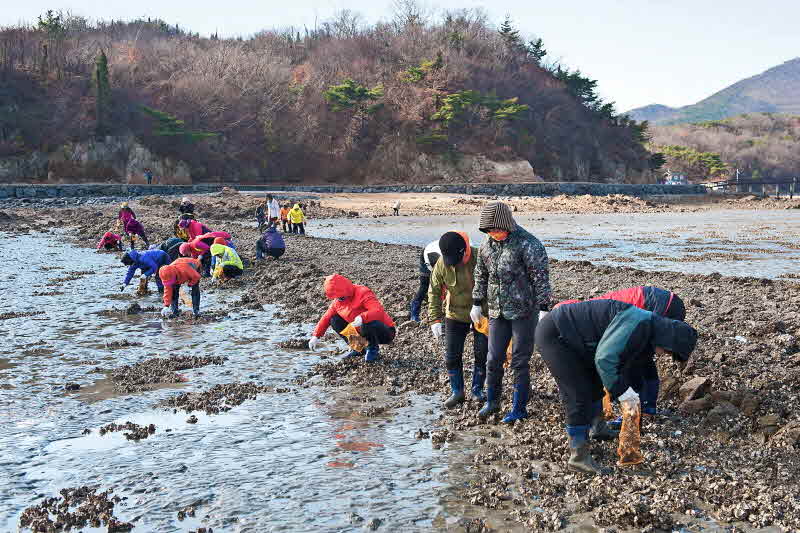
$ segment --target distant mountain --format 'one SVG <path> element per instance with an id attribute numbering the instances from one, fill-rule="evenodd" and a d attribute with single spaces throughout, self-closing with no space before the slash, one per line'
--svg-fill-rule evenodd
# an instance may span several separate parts
<path id="1" fill-rule="evenodd" d="M 740 81 L 695 104 L 678 108 L 673 108 L 656 104 L 634 109 L 628 112 L 631 118 L 641 121 L 647 120 L 654 124 L 672 124 L 720 120 L 742 114 L 758 112 L 800 114 L 800 58 L 796 58 L 760 74 Z"/>

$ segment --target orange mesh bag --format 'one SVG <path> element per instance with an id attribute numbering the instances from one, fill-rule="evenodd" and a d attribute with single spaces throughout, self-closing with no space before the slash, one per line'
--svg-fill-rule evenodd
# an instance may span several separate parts
<path id="1" fill-rule="evenodd" d="M 357 329 L 351 324 L 349 324 L 339 333 L 346 338 L 351 349 L 360 352 L 367 348 L 369 342 L 364 337 L 360 335 Z"/>
<path id="2" fill-rule="evenodd" d="M 602 401 L 604 418 L 607 420 L 610 420 L 614 418 L 613 408 L 609 392 L 604 389 L 605 394 Z"/>
<path id="3" fill-rule="evenodd" d="M 140 278 L 139 285 L 137 289 L 136 294 L 139 296 L 143 296 L 148 294 L 149 293 L 148 286 L 148 278 L 147 278 L 143 276 L 141 277 Z"/>
<path id="4" fill-rule="evenodd" d="M 623 466 L 640 464 L 644 460 L 640 448 L 640 433 L 641 411 L 638 394 L 630 390 L 622 395 L 620 399 L 623 420 L 619 438 L 618 452 L 619 458 L 618 465 Z"/>

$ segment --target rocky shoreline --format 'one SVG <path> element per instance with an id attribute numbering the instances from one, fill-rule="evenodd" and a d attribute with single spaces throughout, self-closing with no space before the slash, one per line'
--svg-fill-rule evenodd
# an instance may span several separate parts
<path id="1" fill-rule="evenodd" d="M 465 502 L 505 513 L 510 521 L 538 531 L 582 524 L 645 531 L 671 530 L 713 519 L 745 531 L 772 525 L 789 532 L 800 522 L 800 501 L 796 489 L 800 480 L 800 463 L 796 460 L 800 439 L 800 285 L 787 281 L 643 271 L 624 267 L 597 266 L 584 261 L 551 261 L 551 279 L 556 299 L 591 297 L 606 291 L 646 283 L 674 290 L 687 302 L 687 321 L 701 333 L 698 349 L 683 369 L 669 361 L 658 361 L 663 384 L 660 405 L 676 413 L 657 422 L 646 420 L 641 444 L 646 461 L 637 467 L 616 467 L 616 443 L 594 443 L 592 454 L 613 471 L 609 476 L 589 478 L 566 471 L 567 446 L 557 388 L 537 354 L 531 360 L 532 393 L 528 419 L 509 427 L 499 426 L 497 418 L 483 424 L 475 417 L 479 405 L 468 402 L 451 411 L 442 410 L 439 427 L 430 435 L 434 441 L 475 440 L 474 481 L 461 492 Z M 231 308 L 261 304 L 281 304 L 280 319 L 287 323 L 313 324 L 328 305 L 321 288 L 323 277 L 336 271 L 372 288 L 400 327 L 395 343 L 382 349 L 382 359 L 372 366 L 355 359 L 322 358 L 307 375 L 296 376 L 297 386 L 380 387 L 399 399 L 409 394 L 431 394 L 446 398 L 448 390 L 441 345 L 434 342 L 426 326 L 408 322 L 408 303 L 417 287 L 418 247 L 287 235 L 287 253 L 278 261 L 254 262 L 254 244 L 258 235 L 247 209 L 221 206 L 200 217 L 211 228 L 230 230 L 247 265 L 241 284 L 249 290 Z M 92 247 L 116 216 L 117 205 L 69 209 L 68 217 L 58 217 L 81 246 Z M 155 243 L 170 236 L 174 205 L 167 201 L 132 205 Z M 60 212 L 14 211 L 18 230 L 48 228 Z M 187 396 L 181 401 L 194 403 L 193 409 L 205 409 L 212 390 L 204 396 Z M 502 413 L 510 409 L 510 379 L 505 379 Z M 466 347 L 464 369 L 471 369 L 471 346 Z M 484 527 L 483 522 L 470 525 L 475 532 Z M 309 218 L 315 219 L 314 207 L 309 207 Z M 302 349 L 304 338 L 294 344 Z M 259 392 L 247 390 L 238 396 Z"/>

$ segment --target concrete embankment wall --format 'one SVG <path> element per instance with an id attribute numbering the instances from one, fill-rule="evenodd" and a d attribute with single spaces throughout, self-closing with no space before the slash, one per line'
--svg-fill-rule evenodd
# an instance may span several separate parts
<path id="1" fill-rule="evenodd" d="M 282 186 L 270 184 L 258 185 L 234 185 L 236 189 L 242 191 L 274 191 L 320 193 L 441 193 L 513 196 L 549 196 L 561 194 L 572 195 L 596 195 L 623 194 L 635 196 L 705 194 L 707 190 L 703 185 L 616 184 L 561 182 L 541 182 L 537 183 L 404 185 L 349 186 L 341 185 L 297 186 Z M 171 185 L 95 184 L 31 185 L 22 184 L 15 185 L 0 185 L 0 198 L 38 198 L 91 197 L 95 196 L 116 197 L 155 195 L 186 195 L 219 192 L 225 185 L 215 184 Z"/>

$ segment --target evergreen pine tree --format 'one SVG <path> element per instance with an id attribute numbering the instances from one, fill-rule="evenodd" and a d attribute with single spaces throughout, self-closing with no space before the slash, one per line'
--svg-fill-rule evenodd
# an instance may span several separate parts
<path id="1" fill-rule="evenodd" d="M 98 136 L 107 134 L 109 130 L 109 117 L 111 106 L 111 96 L 107 56 L 102 50 L 100 54 L 97 58 L 94 75 L 94 80 L 96 103 L 96 126 L 95 131 Z"/>

